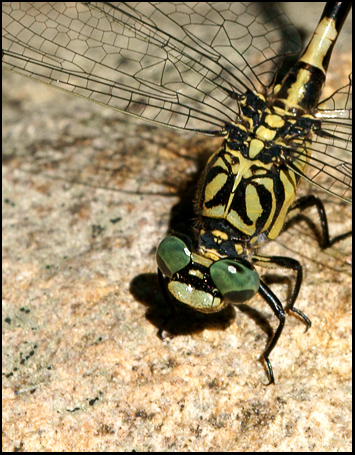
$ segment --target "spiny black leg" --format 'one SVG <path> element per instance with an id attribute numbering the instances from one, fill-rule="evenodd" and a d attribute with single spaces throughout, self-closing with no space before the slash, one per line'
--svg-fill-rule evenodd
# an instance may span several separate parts
<path id="1" fill-rule="evenodd" d="M 160 286 L 164 299 L 168 306 L 170 311 L 170 313 L 164 321 L 158 331 L 158 335 L 163 341 L 165 338 L 163 332 L 171 319 L 176 316 L 176 310 L 173 304 L 170 299 L 170 297 L 167 291 L 162 272 L 158 268 L 158 277 Z"/>
<path id="2" fill-rule="evenodd" d="M 284 310 L 281 303 L 272 291 L 268 288 L 266 284 L 260 281 L 259 294 L 263 297 L 279 320 L 279 325 L 274 335 L 265 351 L 264 350 L 263 357 L 267 365 L 270 380 L 267 386 L 275 382 L 274 377 L 272 366 L 269 357 L 270 354 L 276 345 L 279 339 L 283 329 L 285 321 L 285 315 Z"/>
<path id="3" fill-rule="evenodd" d="M 322 237 L 319 242 L 322 249 L 325 249 L 331 246 L 337 242 L 342 240 L 352 235 L 352 231 L 347 232 L 339 235 L 330 240 L 327 218 L 323 202 L 317 197 L 313 195 L 310 195 L 299 198 L 293 205 L 290 210 L 291 211 L 298 209 L 302 211 L 310 207 L 316 207 L 320 218 L 321 228 Z"/>
<path id="4" fill-rule="evenodd" d="M 301 264 L 297 260 L 288 257 L 284 257 L 272 256 L 272 262 L 279 267 L 292 270 L 296 272 L 296 281 L 288 303 L 287 304 L 287 309 L 297 314 L 303 319 L 306 324 L 306 332 L 311 326 L 311 322 L 309 318 L 302 312 L 298 309 L 294 307 L 296 301 L 300 290 L 303 278 L 303 269 Z"/>
<path id="5" fill-rule="evenodd" d="M 265 267 L 269 267 L 282 268 L 289 269 L 296 272 L 296 281 L 289 300 L 287 304 L 287 309 L 298 315 L 303 319 L 306 324 L 306 332 L 311 326 L 311 322 L 309 318 L 302 312 L 298 309 L 294 307 L 296 301 L 300 290 L 303 278 L 303 272 L 302 265 L 296 260 L 292 258 L 287 257 L 273 256 L 269 257 L 257 256 L 253 256 L 253 263 Z"/>

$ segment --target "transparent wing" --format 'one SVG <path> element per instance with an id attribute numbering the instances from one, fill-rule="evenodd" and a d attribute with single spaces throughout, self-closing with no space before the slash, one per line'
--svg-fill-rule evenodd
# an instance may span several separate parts
<path id="1" fill-rule="evenodd" d="M 241 93 L 248 88 L 262 90 L 270 83 L 277 67 L 287 53 L 299 50 L 298 36 L 289 20 L 271 2 L 261 9 L 261 2 L 149 2 L 31 3 L 3 2 L 3 67 L 27 75 L 94 101 L 142 118 L 172 127 L 205 131 L 211 133 L 224 128 L 225 123 L 235 121 L 239 113 L 237 102 L 230 97 L 230 92 Z"/>
<path id="2" fill-rule="evenodd" d="M 238 120 L 239 108 L 236 98 L 230 96 L 231 92 L 238 94 L 245 92 L 246 88 L 265 91 L 272 81 L 275 72 L 286 54 L 299 51 L 298 35 L 287 17 L 279 11 L 275 3 L 252 2 L 151 2 L 29 3 L 3 2 L 3 67 L 15 71 L 120 111 L 171 127 L 202 131 L 208 134 L 222 134 L 226 124 Z M 351 156 L 350 83 L 327 100 L 329 105 L 316 111 L 322 123 L 320 134 L 314 135 L 308 176 L 301 177 L 348 201 L 351 184 Z"/>
<path id="3" fill-rule="evenodd" d="M 304 154 L 304 161 L 308 163 L 307 175 L 302 175 L 303 178 L 329 193 L 334 195 L 347 202 L 351 202 L 352 194 L 352 110 L 351 106 L 352 96 L 352 80 L 349 76 L 349 83 L 334 93 L 327 99 L 322 101 L 319 108 L 314 112 L 315 116 L 321 120 L 321 128 L 313 136 L 311 146 L 307 148 L 312 150 L 310 159 L 307 153 Z M 297 160 L 302 158 L 297 153 Z M 292 163 L 287 163 L 292 167 Z"/>

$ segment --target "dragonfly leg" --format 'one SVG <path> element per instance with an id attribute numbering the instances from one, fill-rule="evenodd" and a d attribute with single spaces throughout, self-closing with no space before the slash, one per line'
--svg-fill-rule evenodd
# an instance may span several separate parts
<path id="1" fill-rule="evenodd" d="M 287 303 L 287 310 L 291 311 L 301 317 L 304 321 L 306 325 L 306 332 L 311 326 L 311 322 L 309 318 L 302 312 L 298 309 L 294 307 L 294 304 L 297 299 L 301 286 L 303 278 L 303 272 L 302 265 L 296 260 L 292 258 L 279 256 L 265 257 L 267 256 L 253 256 L 253 264 L 258 265 L 263 267 L 274 268 L 283 268 L 292 270 L 296 272 L 296 280 L 290 297 Z"/>
<path id="2" fill-rule="evenodd" d="M 284 326 L 285 320 L 285 315 L 284 310 L 281 303 L 272 291 L 268 288 L 266 284 L 260 281 L 259 293 L 264 299 L 268 304 L 276 316 L 279 320 L 279 325 L 269 344 L 264 352 L 262 357 L 265 361 L 267 365 L 269 376 L 269 383 L 266 385 L 269 385 L 275 382 L 274 377 L 272 366 L 269 357 L 270 354 L 276 345 L 281 335 Z"/>
<path id="3" fill-rule="evenodd" d="M 323 202 L 317 197 L 313 195 L 309 195 L 300 198 L 296 200 L 290 210 L 291 211 L 298 209 L 302 211 L 308 208 L 312 207 L 316 207 L 320 219 L 321 233 L 321 237 L 319 240 L 320 248 L 325 249 L 342 240 L 352 235 L 352 231 L 347 232 L 339 235 L 330 240 L 327 218 Z"/>

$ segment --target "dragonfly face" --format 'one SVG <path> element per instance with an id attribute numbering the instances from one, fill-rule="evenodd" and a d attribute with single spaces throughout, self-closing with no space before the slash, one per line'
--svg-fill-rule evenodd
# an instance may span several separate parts
<path id="1" fill-rule="evenodd" d="M 259 278 L 258 274 L 252 265 L 241 257 L 234 259 L 221 259 L 214 261 L 204 255 L 192 252 L 184 241 L 174 236 L 169 236 L 160 243 L 157 252 L 157 261 L 160 271 L 169 278 L 168 290 L 175 299 L 194 308 L 199 311 L 206 313 L 212 313 L 221 310 L 230 303 L 238 304 L 250 300 L 259 290 Z"/>

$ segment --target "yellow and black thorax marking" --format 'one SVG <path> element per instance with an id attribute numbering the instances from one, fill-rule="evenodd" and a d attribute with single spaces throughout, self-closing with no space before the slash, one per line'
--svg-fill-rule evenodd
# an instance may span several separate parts
<path id="1" fill-rule="evenodd" d="M 285 219 L 295 199 L 300 176 L 305 174 L 310 157 L 310 146 L 313 132 L 320 129 L 320 123 L 312 113 L 317 105 L 321 96 L 331 52 L 343 22 L 327 14 L 326 9 L 313 37 L 303 55 L 281 84 L 275 87 L 271 96 L 265 98 L 262 94 L 249 92 L 242 96 L 237 97 L 242 114 L 239 122 L 226 128 L 226 138 L 220 150 L 210 158 L 203 176 L 197 203 L 200 215 L 199 222 L 200 241 L 199 250 L 202 254 L 214 260 L 223 257 L 247 256 L 250 248 L 254 248 L 264 241 L 275 239 L 280 233 L 285 223 Z"/>
<path id="2" fill-rule="evenodd" d="M 220 150 L 211 157 L 204 173 L 198 208 L 201 214 L 201 228 L 204 246 L 208 248 L 212 245 L 208 237 L 218 238 L 218 242 L 229 241 L 254 245 L 265 239 L 274 239 L 279 235 L 290 207 L 295 199 L 299 176 L 286 165 L 291 160 L 295 168 L 304 173 L 307 163 L 305 157 L 312 130 L 318 122 L 308 114 L 298 118 L 278 108 L 268 107 L 265 99 L 262 95 L 249 93 L 240 100 L 244 121 L 230 127 L 227 137 Z M 302 153 L 302 161 L 296 158 Z"/>

